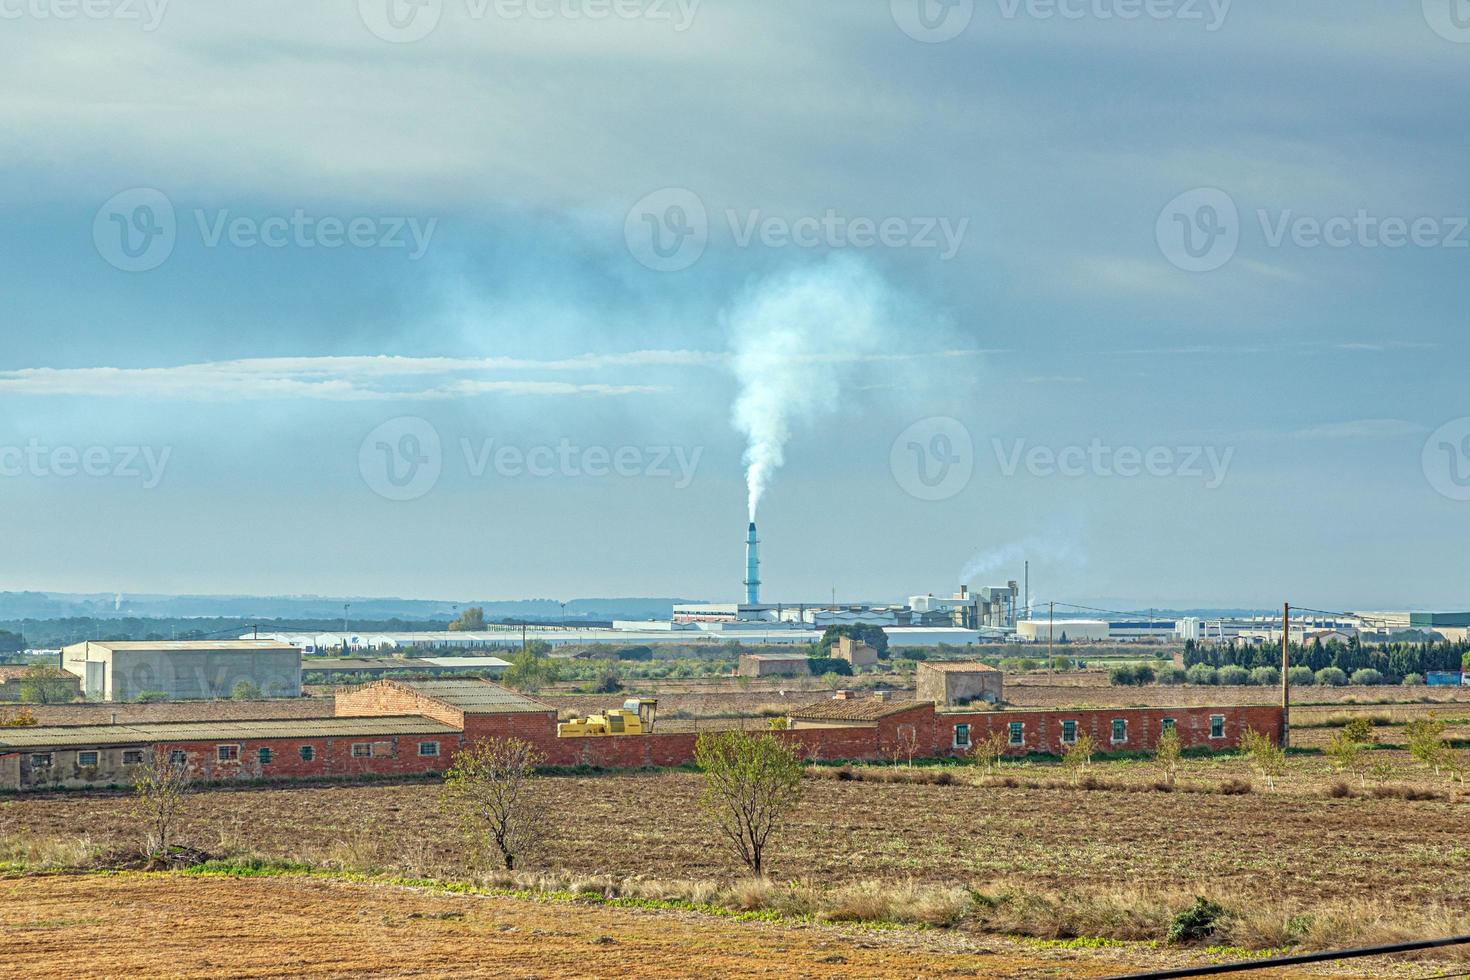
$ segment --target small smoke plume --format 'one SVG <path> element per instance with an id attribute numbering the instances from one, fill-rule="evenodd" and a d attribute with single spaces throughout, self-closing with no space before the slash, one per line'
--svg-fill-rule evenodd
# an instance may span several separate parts
<path id="1" fill-rule="evenodd" d="M 893 299 L 886 285 L 861 261 L 839 256 L 820 265 L 766 280 L 743 299 L 727 316 L 732 346 L 732 367 L 740 388 L 733 411 L 733 424 L 748 440 L 745 455 L 749 517 L 754 522 L 757 507 L 775 471 L 782 466 L 794 425 L 811 423 L 835 411 L 856 357 L 879 349 L 892 312 Z"/>
<path id="2" fill-rule="evenodd" d="M 967 562 L 959 574 L 959 583 L 971 583 L 981 577 L 1005 569 L 1008 574 L 1016 574 L 1025 561 L 1056 566 L 1066 566 L 1072 570 L 1083 568 L 1087 562 L 1086 552 L 1075 539 L 1058 534 L 1045 534 L 1031 537 L 978 553 Z"/>

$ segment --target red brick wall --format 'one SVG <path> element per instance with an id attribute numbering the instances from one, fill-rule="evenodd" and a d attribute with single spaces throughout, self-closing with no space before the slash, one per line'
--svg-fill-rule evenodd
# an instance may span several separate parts
<path id="1" fill-rule="evenodd" d="M 953 745 L 955 724 L 970 723 L 972 745 L 996 730 L 1008 733 L 1010 722 L 1022 722 L 1024 746 L 1007 748 L 1010 755 L 1038 752 L 1061 754 L 1062 721 L 1077 720 L 1079 733 L 1090 734 L 1099 752 L 1148 751 L 1156 749 L 1164 718 L 1173 718 L 1183 748 L 1206 747 L 1218 750 L 1238 747 L 1242 734 L 1250 728 L 1268 734 L 1274 740 L 1279 738 L 1282 710 L 1275 706 L 1223 707 L 1198 706 L 1171 708 L 1120 708 L 959 713 L 947 712 L 934 715 L 925 746 L 927 755 L 937 756 L 958 754 Z M 1215 715 L 1224 716 L 1224 738 L 1210 739 L 1210 718 Z M 1112 742 L 1112 721 L 1122 718 L 1126 723 L 1126 740 Z"/>
<path id="2" fill-rule="evenodd" d="M 458 733 L 428 735 L 364 736 L 349 737 L 227 740 L 162 744 L 154 747 L 155 752 L 186 751 L 190 772 L 198 779 L 214 781 L 367 775 L 403 775 L 442 771 L 450 764 L 463 739 Z M 352 744 L 363 743 L 388 746 L 388 754 L 369 757 L 352 757 Z M 219 745 L 240 745 L 239 760 L 234 762 L 218 762 L 217 749 Z M 419 742 L 440 742 L 440 756 L 419 756 Z M 305 744 L 315 749 L 313 761 L 301 760 L 300 749 Z M 269 748 L 274 756 L 269 764 L 261 764 L 260 748 Z"/>

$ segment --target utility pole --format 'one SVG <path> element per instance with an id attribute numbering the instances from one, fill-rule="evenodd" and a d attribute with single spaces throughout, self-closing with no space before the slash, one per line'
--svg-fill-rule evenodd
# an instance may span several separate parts
<path id="1" fill-rule="evenodd" d="M 1024 562 L 1024 599 L 1025 615 L 1028 620 L 1031 618 L 1031 609 L 1029 601 L 1029 559 Z"/>
<path id="2" fill-rule="evenodd" d="M 1049 605 L 1048 647 L 1048 655 L 1049 663 L 1053 656 L 1054 620 L 1054 610 L 1055 602 L 1050 600 Z"/>
<path id="3" fill-rule="evenodd" d="M 1282 721 L 1280 739 L 1280 744 L 1283 749 L 1288 748 L 1290 743 L 1290 723 L 1289 719 L 1290 709 L 1289 655 L 1290 649 L 1290 603 L 1284 603 L 1283 608 L 1281 663 L 1281 679 Z"/>

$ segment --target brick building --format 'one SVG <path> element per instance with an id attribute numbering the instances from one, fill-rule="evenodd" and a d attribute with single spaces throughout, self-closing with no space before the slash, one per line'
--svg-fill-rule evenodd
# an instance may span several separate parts
<path id="1" fill-rule="evenodd" d="M 939 661 L 919 663 L 916 672 L 916 698 L 921 701 L 930 701 L 941 706 L 965 706 L 980 701 L 997 704 L 1003 701 L 1003 671 L 977 662 Z"/>
<path id="2" fill-rule="evenodd" d="M 534 744 L 547 765 L 621 768 L 677 766 L 693 762 L 697 734 L 681 733 L 582 738 L 557 736 L 555 709 L 486 681 L 384 681 L 336 697 L 334 717 L 30 727 L 0 730 L 0 791 L 129 784 L 128 768 L 163 752 L 185 765 L 202 781 L 421 774 L 443 771 L 464 744 L 489 737 L 516 737 Z M 961 756 L 992 732 L 1003 732 L 1008 754 L 1058 753 L 1084 732 L 1104 751 L 1152 751 L 1163 731 L 1173 728 L 1184 747 L 1234 748 L 1248 728 L 1279 736 L 1283 714 L 1277 706 L 1012 710 L 957 710 L 926 702 L 843 694 L 791 712 L 788 730 L 775 733 L 809 759 L 866 761 Z"/>

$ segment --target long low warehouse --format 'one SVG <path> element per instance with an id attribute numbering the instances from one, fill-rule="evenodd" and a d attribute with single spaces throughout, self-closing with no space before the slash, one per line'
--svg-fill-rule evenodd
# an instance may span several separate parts
<path id="1" fill-rule="evenodd" d="M 617 768 L 687 765 L 694 760 L 696 733 L 582 737 L 558 736 L 555 708 L 485 681 L 384 681 L 336 697 L 333 718 L 17 728 L 0 730 L 0 792 L 129 785 L 131 768 L 164 753 L 204 782 L 425 773 L 443 771 L 466 742 L 491 737 L 515 737 L 534 744 L 548 765 Z M 890 760 L 897 757 L 939 758 L 963 755 L 992 733 L 1002 732 L 1009 754 L 1059 753 L 1082 732 L 1092 736 L 1101 751 L 1149 751 L 1165 730 L 1175 731 L 1184 748 L 1234 749 L 1250 728 L 1278 737 L 1283 715 L 1278 706 L 1008 710 L 945 710 L 932 701 L 893 701 L 879 697 L 838 697 L 791 712 L 789 729 L 774 735 L 799 746 L 803 757 L 824 760 Z"/>

